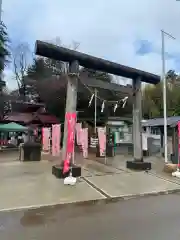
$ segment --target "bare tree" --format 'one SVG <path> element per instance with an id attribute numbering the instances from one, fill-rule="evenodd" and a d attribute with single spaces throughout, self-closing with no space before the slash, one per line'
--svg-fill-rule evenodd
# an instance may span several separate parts
<path id="1" fill-rule="evenodd" d="M 13 66 L 14 76 L 18 86 L 19 90 L 21 89 L 25 89 L 25 85 L 24 78 L 26 75 L 30 61 L 32 57 L 32 53 L 31 52 L 28 44 L 26 43 L 20 43 L 12 50 Z"/>
<path id="2" fill-rule="evenodd" d="M 67 62 L 55 61 L 51 61 L 51 68 L 53 63 L 54 67 L 53 65 L 54 69 L 55 72 L 60 72 L 60 74 L 65 74 L 67 75 L 69 71 L 69 64 Z M 80 43 L 76 41 L 72 41 L 72 43 L 68 45 L 62 43 L 62 41 L 60 37 L 56 37 L 56 38 L 50 41 L 46 41 L 48 42 L 56 45 L 59 46 L 67 48 L 74 50 L 77 50 L 79 48 L 80 44 Z"/>
<path id="3" fill-rule="evenodd" d="M 67 83 L 69 68 L 69 64 L 61 61 L 58 61 L 51 59 L 43 57 L 37 57 L 39 58 L 34 58 L 34 60 L 32 64 L 28 67 L 27 72 L 27 76 L 25 71 L 25 75 L 24 80 L 26 85 L 27 93 L 29 93 L 30 94 L 25 97 L 29 98 L 29 95 L 37 101 L 51 102 L 56 99 L 59 101 L 60 95 L 59 91 L 63 88 L 65 92 L 65 86 Z M 63 46 L 61 39 L 58 37 L 53 40 L 47 42 L 61 46 L 68 47 L 64 45 Z M 69 47 L 74 50 L 78 48 L 80 44 L 77 42 L 73 41 L 71 45 Z M 23 80 L 22 76 L 20 76 L 20 81 L 21 79 Z M 21 81 L 19 85 L 23 85 Z M 17 79 L 19 79 L 18 76 Z"/>

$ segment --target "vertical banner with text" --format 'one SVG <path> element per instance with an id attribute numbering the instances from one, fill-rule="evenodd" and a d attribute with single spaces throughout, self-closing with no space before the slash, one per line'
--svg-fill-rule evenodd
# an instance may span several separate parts
<path id="1" fill-rule="evenodd" d="M 100 156 L 105 156 L 106 154 L 106 128 L 102 128 L 98 127 L 98 132 L 99 146 L 100 150 L 99 148 L 100 152 Z"/>
<path id="2" fill-rule="evenodd" d="M 70 169 L 70 165 L 74 154 L 74 145 L 75 135 L 76 117 L 76 113 L 68 113 L 70 112 L 66 113 L 65 117 L 67 125 L 67 129 L 66 150 L 65 156 L 64 163 L 63 173 L 67 173 Z"/>
<path id="3" fill-rule="evenodd" d="M 60 152 L 60 147 L 61 131 L 61 125 L 59 124 L 56 124 L 52 125 L 52 155 L 55 156 L 59 156 Z"/>
<path id="4" fill-rule="evenodd" d="M 86 158 L 88 157 L 88 128 L 82 128 L 81 131 L 81 143 L 82 147 L 83 157 Z"/>
<path id="5" fill-rule="evenodd" d="M 82 123 L 76 123 L 76 141 L 78 146 L 81 145 L 81 135 Z"/>
<path id="6" fill-rule="evenodd" d="M 43 151 L 50 152 L 50 136 L 51 132 L 50 134 L 50 128 L 42 128 L 42 141 Z"/>

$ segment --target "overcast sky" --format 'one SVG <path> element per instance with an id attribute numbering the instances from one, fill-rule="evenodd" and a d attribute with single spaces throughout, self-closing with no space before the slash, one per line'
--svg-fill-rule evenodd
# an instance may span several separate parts
<path id="1" fill-rule="evenodd" d="M 180 71 L 180 32 L 178 26 L 180 19 L 180 1 L 172 0 L 113 0 L 109 1 L 105 0 L 34 0 L 3 0 L 3 20 L 7 26 L 12 43 L 15 45 L 21 42 L 28 42 L 33 50 L 35 39 L 46 40 L 50 40 L 59 37 L 65 45 L 69 45 L 72 41 L 76 41 L 80 43 L 79 50 L 93 55 L 134 67 L 150 72 L 161 74 L 161 37 L 160 30 L 163 29 L 174 36 L 177 40 L 172 40 L 167 37 L 165 42 L 167 54 L 166 68 Z M 15 84 L 11 79 L 11 70 L 9 67 L 5 72 L 10 88 Z"/>

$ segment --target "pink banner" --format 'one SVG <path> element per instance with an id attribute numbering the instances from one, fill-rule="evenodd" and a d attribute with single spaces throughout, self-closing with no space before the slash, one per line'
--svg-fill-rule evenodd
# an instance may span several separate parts
<path id="1" fill-rule="evenodd" d="M 38 134 L 38 129 L 34 129 L 34 135 L 37 136 Z M 43 131 L 43 130 L 42 129 L 42 131 Z"/>
<path id="2" fill-rule="evenodd" d="M 42 128 L 42 139 L 43 151 L 50 151 L 50 128 Z"/>
<path id="3" fill-rule="evenodd" d="M 78 146 L 81 145 L 81 135 L 82 123 L 76 123 L 76 141 Z"/>
<path id="4" fill-rule="evenodd" d="M 180 167 L 180 121 L 178 121 L 178 167 Z"/>
<path id="5" fill-rule="evenodd" d="M 106 148 L 106 132 L 105 128 L 98 128 L 98 134 L 99 144 L 100 152 L 100 156 L 105 156 Z"/>
<path id="6" fill-rule="evenodd" d="M 65 173 L 69 171 L 70 169 L 70 163 L 73 157 L 74 151 L 74 140 L 75 134 L 76 118 L 76 113 L 66 113 L 65 118 L 66 118 L 67 128 L 67 145 L 64 163 L 64 167 L 63 172 Z"/>
<path id="7" fill-rule="evenodd" d="M 81 129 L 81 143 L 82 147 L 83 157 L 86 158 L 88 157 L 88 128 L 85 128 Z"/>
<path id="8" fill-rule="evenodd" d="M 59 124 L 56 124 L 52 125 L 52 155 L 55 156 L 59 156 L 60 152 L 60 147 L 61 131 L 61 125 Z"/>

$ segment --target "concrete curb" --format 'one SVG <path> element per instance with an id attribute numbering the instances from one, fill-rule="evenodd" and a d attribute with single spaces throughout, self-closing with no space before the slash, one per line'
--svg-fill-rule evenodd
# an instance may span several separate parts
<path id="1" fill-rule="evenodd" d="M 156 177 L 165 181 L 179 185 L 180 185 L 180 181 L 179 183 L 173 179 L 169 179 L 165 177 L 161 176 L 160 175 L 156 173 L 148 172 L 148 174 Z M 174 176 L 174 178 L 175 178 L 175 177 Z"/>
<path id="2" fill-rule="evenodd" d="M 0 209 L 0 213 L 7 212 L 15 212 L 24 211 L 37 210 L 44 211 L 48 208 L 65 209 L 70 209 L 76 207 L 81 207 L 106 204 L 119 202 L 122 201 L 123 201 L 140 198 L 147 197 L 163 195 L 171 194 L 180 193 L 180 188 L 177 189 L 166 190 L 155 192 L 149 192 L 138 194 L 126 195 L 114 197 L 108 197 L 100 199 L 88 200 L 75 202 L 63 203 L 56 203 L 40 205 L 28 206 L 19 207 L 15 208 L 4 209 Z"/>
<path id="3" fill-rule="evenodd" d="M 125 200 L 135 199 L 145 197 L 155 196 L 164 195 L 179 193 L 180 193 L 180 188 L 175 189 L 165 190 L 164 190 L 156 192 L 155 191 L 151 192 L 141 193 L 143 194 L 138 194 L 126 195 L 118 197 L 114 197 L 112 198 L 112 202 L 116 201 Z"/>

